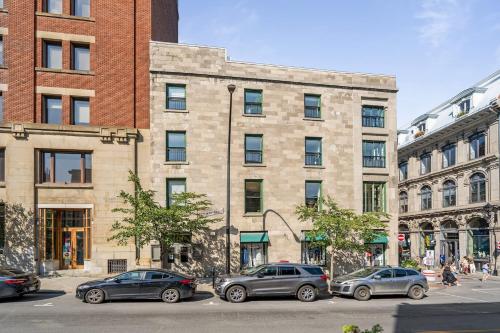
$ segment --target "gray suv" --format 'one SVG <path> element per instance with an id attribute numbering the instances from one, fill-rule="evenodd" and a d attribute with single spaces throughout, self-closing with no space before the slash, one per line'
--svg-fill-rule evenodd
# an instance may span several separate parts
<path id="1" fill-rule="evenodd" d="M 358 300 L 365 301 L 370 299 L 372 295 L 407 295 L 413 299 L 422 299 L 429 288 L 427 281 L 424 275 L 413 269 L 394 267 L 380 267 L 370 268 L 372 267 L 359 270 L 347 275 L 334 278 L 331 282 L 331 290 L 333 294 L 352 296 Z"/>
<path id="2" fill-rule="evenodd" d="M 317 266 L 301 264 L 279 263 L 262 265 L 242 271 L 240 275 L 222 275 L 216 279 L 215 292 L 222 298 L 234 303 L 239 303 L 244 302 L 247 296 L 265 296 L 292 295 L 304 302 L 312 302 L 320 295 L 329 295 L 328 290 L 327 277 L 321 268 Z"/>

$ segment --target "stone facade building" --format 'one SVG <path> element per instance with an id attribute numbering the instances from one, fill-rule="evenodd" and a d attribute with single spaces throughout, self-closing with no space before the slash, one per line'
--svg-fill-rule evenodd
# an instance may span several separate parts
<path id="1" fill-rule="evenodd" d="M 398 132 L 398 154 L 400 175 L 399 186 L 399 232 L 405 236 L 405 240 L 400 243 L 400 261 L 411 257 L 420 260 L 429 266 L 439 266 L 441 261 L 458 263 L 465 256 L 472 258 L 478 270 L 486 261 L 498 266 L 496 247 L 500 240 L 499 225 L 500 195 L 499 180 L 499 146 L 500 130 L 499 126 L 500 70 L 446 101 L 432 110 L 420 116 Z"/>
<path id="2" fill-rule="evenodd" d="M 297 205 L 304 203 L 314 204 L 319 196 L 333 196 L 341 206 L 359 211 L 384 210 L 392 216 L 387 222 L 388 239 L 382 237 L 376 241 L 361 262 L 344 261 L 345 266 L 337 266 L 338 272 L 365 261 L 371 265 L 397 264 L 397 231 L 396 80 L 390 76 L 335 72 L 228 61 L 225 49 L 151 42 L 151 182 L 160 202 L 167 205 L 172 193 L 185 190 L 206 194 L 214 205 L 215 214 L 225 217 L 227 140 L 230 99 L 228 84 L 234 84 L 231 147 L 231 270 L 281 260 L 326 264 L 324 249 L 312 248 L 304 234 L 312 225 L 299 222 L 294 212 Z M 172 249 L 166 261 L 177 268 L 202 273 L 213 267 L 224 270 L 225 224 L 224 220 L 204 238 L 190 238 Z"/>
<path id="3" fill-rule="evenodd" d="M 0 3 L 0 201 L 0 265 L 13 266 L 42 272 L 70 269 L 104 272 L 116 265 L 124 269 L 135 266 L 135 246 L 120 247 L 108 241 L 110 226 L 119 216 L 111 211 L 121 204 L 116 197 L 120 190 L 134 191 L 127 179 L 129 169 L 149 178 L 149 40 L 177 42 L 177 0 L 121 0 L 116 2 L 95 0 L 4 0 Z"/>

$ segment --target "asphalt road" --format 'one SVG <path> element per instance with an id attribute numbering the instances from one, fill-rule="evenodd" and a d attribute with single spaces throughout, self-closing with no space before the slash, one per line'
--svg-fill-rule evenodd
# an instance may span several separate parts
<path id="1" fill-rule="evenodd" d="M 191 300 L 176 304 L 166 304 L 159 301 L 130 301 L 110 302 L 98 305 L 85 304 L 74 298 L 75 294 L 49 291 L 34 295 L 27 295 L 20 300 L 0 301 L 0 333 L 35 332 L 39 333 L 78 332 L 142 332 L 250 332 L 254 333 L 269 332 L 340 332 L 343 324 L 355 324 L 364 329 L 380 323 L 386 332 L 500 332 L 500 281 L 481 282 L 469 280 L 463 282 L 462 286 L 430 291 L 425 299 L 416 301 L 403 297 L 383 297 L 364 302 L 338 297 L 322 299 L 313 303 L 302 303 L 291 298 L 252 299 L 242 304 L 233 304 L 225 302 L 207 292 L 199 293 Z"/>

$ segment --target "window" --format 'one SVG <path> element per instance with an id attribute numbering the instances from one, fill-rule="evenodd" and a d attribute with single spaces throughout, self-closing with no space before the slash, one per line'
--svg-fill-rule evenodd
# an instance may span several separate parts
<path id="1" fill-rule="evenodd" d="M 4 8 L 4 0 L 0 0 L 0 8 Z"/>
<path id="2" fill-rule="evenodd" d="M 485 136 L 483 133 L 479 133 L 474 135 L 469 138 L 470 144 L 470 159 L 476 159 L 485 156 L 486 150 Z"/>
<path id="3" fill-rule="evenodd" d="M 486 201 L 486 181 L 485 176 L 481 173 L 476 173 L 470 177 L 470 202 L 473 203 L 482 202 Z"/>
<path id="4" fill-rule="evenodd" d="M 431 154 L 429 153 L 430 154 L 425 154 L 420 157 L 420 171 L 421 175 L 424 175 L 430 172 L 431 172 Z"/>
<path id="5" fill-rule="evenodd" d="M 310 274 L 313 275 L 324 275 L 324 274 L 323 270 L 319 267 L 301 267 Z"/>
<path id="6" fill-rule="evenodd" d="M 86 17 L 90 17 L 90 0 L 72 0 L 71 13 L 71 14 L 75 16 Z"/>
<path id="7" fill-rule="evenodd" d="M 63 8 L 63 0 L 45 0 L 44 3 L 44 11 L 49 13 L 56 14 L 62 14 Z"/>
<path id="8" fill-rule="evenodd" d="M 384 107 L 374 106 L 362 106 L 362 127 L 372 127 L 385 128 L 385 112 Z"/>
<path id="9" fill-rule="evenodd" d="M 455 144 L 451 144 L 442 148 L 443 159 L 442 164 L 444 169 L 445 168 L 455 165 L 456 161 L 456 148 Z"/>
<path id="10" fill-rule="evenodd" d="M 306 137 L 305 140 L 305 165 L 310 165 L 321 166 L 322 164 L 322 139 L 320 138 L 310 138 Z"/>
<path id="11" fill-rule="evenodd" d="M 90 71 L 90 49 L 89 45 L 77 44 L 72 44 L 72 50 L 71 69 L 75 70 L 86 71 Z"/>
<path id="12" fill-rule="evenodd" d="M 381 141 L 363 141 L 363 167 L 380 168 L 385 168 L 385 142 Z"/>
<path id="13" fill-rule="evenodd" d="M 260 270 L 259 270 L 258 274 L 265 276 L 276 276 L 277 274 L 277 267 L 273 266 L 267 266 Z"/>
<path id="14" fill-rule="evenodd" d="M 403 181 L 408 179 L 408 163 L 406 162 L 401 162 L 399 166 L 399 177 L 400 181 Z"/>
<path id="15" fill-rule="evenodd" d="M 167 149 L 166 160 L 174 162 L 186 161 L 186 132 L 167 132 L 167 143 L 166 141 Z"/>
<path id="16" fill-rule="evenodd" d="M 395 278 L 399 278 L 406 277 L 407 275 L 406 270 L 402 269 L 394 269 Z"/>
<path id="17" fill-rule="evenodd" d="M 408 276 L 415 276 L 420 275 L 420 273 L 414 270 L 409 270 L 407 269 L 406 271 Z"/>
<path id="18" fill-rule="evenodd" d="M 373 182 L 363 182 L 364 189 L 363 212 L 385 212 L 385 183 Z"/>
<path id="19" fill-rule="evenodd" d="M 0 182 L 4 182 L 5 180 L 5 149 L 3 148 L 4 149 L 0 149 Z"/>
<path id="20" fill-rule="evenodd" d="M 311 208 L 315 207 L 319 207 L 319 203 L 321 196 L 321 181 L 306 181 L 305 184 L 305 202 L 306 206 Z"/>
<path id="21" fill-rule="evenodd" d="M 460 112 L 464 114 L 468 113 L 471 107 L 471 100 L 469 99 L 467 99 L 460 102 L 459 105 Z"/>
<path id="22" fill-rule="evenodd" d="M 0 91 L 0 122 L 1 124 L 4 120 L 4 99 L 3 92 Z"/>
<path id="23" fill-rule="evenodd" d="M 305 96 L 304 94 L 304 117 L 307 118 L 321 118 L 321 99 L 320 95 L 310 95 L 306 94 Z"/>
<path id="24" fill-rule="evenodd" d="M 425 186 L 421 188 L 421 210 L 428 210 L 432 208 L 432 191 L 430 187 L 429 186 Z"/>
<path id="25" fill-rule="evenodd" d="M 399 197 L 399 209 L 400 213 L 407 213 L 408 211 L 408 196 L 407 192 L 400 192 Z"/>
<path id="26" fill-rule="evenodd" d="M 262 163 L 263 151 L 263 139 L 262 135 L 245 135 L 245 163 L 250 164 L 258 164 Z"/>
<path id="27" fill-rule="evenodd" d="M 5 204 L 2 202 L 0 202 L 0 249 L 3 249 L 5 246 L 6 236 L 6 232 L 5 213 Z"/>
<path id="28" fill-rule="evenodd" d="M 67 184 L 74 183 L 92 183 L 92 153 L 60 152 L 41 152 L 41 181 L 45 183 L 63 183 Z"/>
<path id="29" fill-rule="evenodd" d="M 278 274 L 281 276 L 300 275 L 300 273 L 295 267 L 291 266 L 279 266 L 278 269 Z"/>
<path id="30" fill-rule="evenodd" d="M 189 247 L 185 246 L 182 246 L 180 249 L 180 262 L 183 263 L 187 263 L 189 260 Z"/>
<path id="31" fill-rule="evenodd" d="M 148 271 L 150 272 L 146 272 L 145 279 L 146 280 L 159 280 L 169 278 L 169 275 L 165 273 L 160 272 Z"/>
<path id="32" fill-rule="evenodd" d="M 43 65 L 45 68 L 58 69 L 62 69 L 62 46 L 61 42 L 49 41 L 44 41 L 43 54 Z"/>
<path id="33" fill-rule="evenodd" d="M 456 205 L 456 186 L 455 182 L 451 180 L 448 180 L 443 183 L 443 206 L 444 208 L 454 206 Z"/>
<path id="34" fill-rule="evenodd" d="M 241 263 L 241 267 L 244 268 L 255 267 L 267 263 L 267 243 L 263 242 L 264 243 L 241 243 L 240 257 Z"/>
<path id="35" fill-rule="evenodd" d="M 418 131 L 425 133 L 426 129 L 426 124 L 427 123 L 423 122 L 419 124 L 418 123 L 417 129 L 418 127 Z"/>
<path id="36" fill-rule="evenodd" d="M 255 90 L 245 89 L 244 95 L 245 93 L 244 100 L 245 106 L 244 113 L 247 114 L 262 114 L 262 90 Z"/>
<path id="37" fill-rule="evenodd" d="M 50 124 L 62 124 L 62 101 L 61 97 L 49 96 L 43 96 L 43 122 Z"/>
<path id="38" fill-rule="evenodd" d="M 245 213 L 258 213 L 262 212 L 262 180 L 245 180 Z"/>
<path id="39" fill-rule="evenodd" d="M 173 203 L 174 198 L 175 194 L 183 193 L 186 192 L 186 179 L 167 179 L 167 207 L 170 207 Z"/>
<path id="40" fill-rule="evenodd" d="M 186 86 L 184 85 L 167 85 L 167 109 L 176 110 L 186 110 Z"/>
<path id="41" fill-rule="evenodd" d="M 0 35 L 0 65 L 4 65 L 4 44 L 3 37 L 4 36 Z"/>
<path id="42" fill-rule="evenodd" d="M 301 250 L 301 263 L 306 264 L 324 266 L 326 265 L 326 247 L 317 243 L 312 242 L 311 237 L 307 235 L 307 231 L 302 231 Z M 323 273 L 321 271 L 320 275 Z"/>
<path id="43" fill-rule="evenodd" d="M 128 272 L 120 275 L 115 278 L 123 281 L 132 280 L 134 281 L 141 280 L 143 272 L 139 271 L 131 271 L 133 272 Z"/>
<path id="44" fill-rule="evenodd" d="M 73 125 L 89 125 L 90 123 L 90 116 L 89 101 L 88 99 L 78 98 L 73 98 L 72 101 L 72 117 L 71 121 Z"/>
<path id="45" fill-rule="evenodd" d="M 383 271 L 376 273 L 376 275 L 380 276 L 381 279 L 388 279 L 392 278 L 392 274 L 391 270 L 383 270 Z"/>

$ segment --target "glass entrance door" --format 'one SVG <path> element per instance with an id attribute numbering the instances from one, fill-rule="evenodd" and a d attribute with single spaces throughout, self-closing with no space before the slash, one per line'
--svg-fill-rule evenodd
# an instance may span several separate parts
<path id="1" fill-rule="evenodd" d="M 62 238 L 61 236 L 62 244 L 62 262 L 61 264 L 63 269 L 79 269 L 83 268 L 84 264 L 85 238 L 84 228 L 64 228 L 62 231 Z"/>

